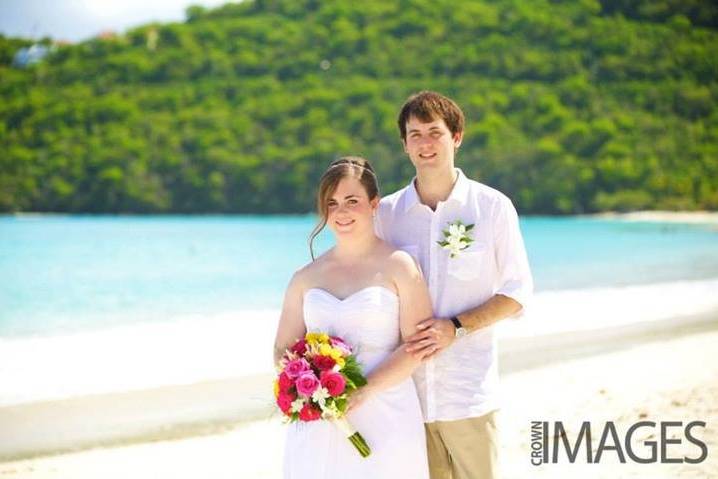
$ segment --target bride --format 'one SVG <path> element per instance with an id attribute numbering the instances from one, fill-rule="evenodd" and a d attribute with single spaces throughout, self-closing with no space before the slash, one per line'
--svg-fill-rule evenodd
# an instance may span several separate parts
<path id="1" fill-rule="evenodd" d="M 284 478 L 372 478 L 377 479 L 403 477 L 428 479 L 428 469 L 424 427 L 418 397 L 410 375 L 419 362 L 401 348 L 402 339 L 415 333 L 419 322 L 432 316 L 430 297 L 420 271 L 410 255 L 383 242 L 374 234 L 373 219 L 379 200 L 376 175 L 367 160 L 356 157 L 345 157 L 332 163 L 321 178 L 317 199 L 321 221 L 310 236 L 310 252 L 314 238 L 327 225 L 335 236 L 336 245 L 294 274 L 287 289 L 275 341 L 274 360 L 278 361 L 284 351 L 308 331 L 323 331 L 343 338 L 352 346 L 369 383 L 350 395 L 347 418 L 366 440 L 372 451 L 370 456 L 362 458 L 337 427 L 327 421 L 291 423 L 288 427 L 284 458 Z"/>

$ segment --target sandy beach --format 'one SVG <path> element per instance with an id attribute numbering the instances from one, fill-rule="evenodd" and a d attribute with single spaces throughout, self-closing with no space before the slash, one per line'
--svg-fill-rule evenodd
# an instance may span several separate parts
<path id="1" fill-rule="evenodd" d="M 238 322 L 221 317 L 208 321 L 121 327 L 110 330 L 27 340 L 5 340 L 0 349 L 0 364 L 22 365 L 22 369 L 0 368 L 0 380 L 6 397 L 15 401 L 0 405 L 0 478 L 92 478 L 101 477 L 176 478 L 206 477 L 281 478 L 282 423 L 274 413 L 270 391 L 271 365 L 264 359 L 263 344 L 270 344 L 277 315 L 272 311 L 257 311 Z M 716 422 L 718 411 L 718 353 L 712 352 L 718 338 L 718 300 L 714 293 L 718 280 L 707 279 L 540 293 L 524 320 L 500 324 L 500 362 L 505 400 L 501 415 L 503 436 L 502 453 L 505 477 L 718 477 Z M 583 421 L 591 421 L 594 448 L 607 421 L 613 421 L 621 437 L 637 421 L 705 421 L 708 426 L 697 435 L 708 445 L 709 455 L 701 464 L 621 464 L 611 450 L 596 464 L 568 464 L 564 455 L 558 464 L 531 466 L 531 421 L 561 421 L 574 440 Z M 718 225 L 718 212 L 638 212 L 610 216 L 623 220 Z M 671 438 L 684 438 L 683 444 L 669 446 L 670 457 L 696 457 L 697 451 L 679 429 L 672 429 Z M 236 339 L 247 329 L 254 331 L 257 349 L 238 356 Z M 661 430 L 646 428 L 634 438 L 639 452 L 642 440 L 657 440 Z M 156 338 L 162 338 L 162 354 L 158 358 Z M 37 400 L 25 401 L 25 393 L 38 394 Z M 130 343 L 134 354 L 125 354 Z"/>
<path id="2" fill-rule="evenodd" d="M 680 328 L 661 327 L 651 334 L 622 331 L 620 340 L 597 336 L 595 347 L 586 349 L 580 341 L 572 348 L 563 343 L 527 351 L 516 349 L 506 354 L 528 356 L 502 365 L 502 381 L 505 400 L 501 415 L 503 441 L 501 453 L 505 477 L 584 477 L 597 478 L 636 477 L 657 478 L 718 476 L 718 352 L 714 349 L 718 339 L 718 313 Z M 263 417 L 252 421 L 209 423 L 187 429 L 160 430 L 139 442 L 115 443 L 80 451 L 0 462 L 0 477 L 7 478 L 173 478 L 209 477 L 214 478 L 281 478 L 282 425 L 279 418 L 268 412 Z M 571 465 L 563 454 L 557 464 L 530 465 L 530 421 L 562 421 L 569 437 L 574 438 L 583 421 L 591 421 L 594 447 L 606 422 L 613 421 L 622 438 L 629 427 L 639 421 L 705 421 L 708 427 L 695 429 L 695 436 L 705 442 L 708 448 L 708 458 L 700 464 L 652 464 L 620 463 L 615 452 L 607 450 L 599 464 L 586 464 L 585 458 Z M 682 435 L 682 430 L 673 428 L 671 437 L 684 438 L 681 445 L 668 445 L 669 457 L 697 457 L 700 451 Z M 639 442 L 659 435 L 658 428 L 647 429 L 633 438 L 641 455 L 647 454 Z M 88 411 L 87 428 L 101 419 L 101 411 Z"/>

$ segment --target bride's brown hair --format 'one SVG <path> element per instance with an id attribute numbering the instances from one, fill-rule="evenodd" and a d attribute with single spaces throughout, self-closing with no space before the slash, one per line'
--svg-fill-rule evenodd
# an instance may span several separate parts
<path id="1" fill-rule="evenodd" d="M 330 198 L 336 190 L 341 180 L 345 178 L 355 178 L 362 184 L 368 196 L 370 201 L 377 197 L 379 193 L 378 183 L 376 175 L 370 163 L 366 159 L 355 156 L 347 156 L 334 161 L 330 165 L 321 177 L 317 194 L 317 210 L 320 217 L 320 221 L 316 226 L 310 235 L 309 240 L 310 253 L 313 261 L 315 259 L 313 247 L 313 241 L 326 225 L 328 220 L 328 202 Z"/>

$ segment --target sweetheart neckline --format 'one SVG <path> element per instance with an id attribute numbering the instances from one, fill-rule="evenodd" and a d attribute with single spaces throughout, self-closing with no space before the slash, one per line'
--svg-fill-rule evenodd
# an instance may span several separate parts
<path id="1" fill-rule="evenodd" d="M 342 299 L 336 296 L 325 289 L 317 287 L 310 288 L 306 290 L 304 294 L 305 296 L 311 291 L 317 291 L 325 294 L 337 301 L 341 303 L 345 302 L 357 295 L 367 290 L 373 289 L 377 288 L 386 292 L 396 299 L 399 300 L 398 294 L 389 288 L 385 286 L 379 285 L 372 285 L 360 289 Z"/>

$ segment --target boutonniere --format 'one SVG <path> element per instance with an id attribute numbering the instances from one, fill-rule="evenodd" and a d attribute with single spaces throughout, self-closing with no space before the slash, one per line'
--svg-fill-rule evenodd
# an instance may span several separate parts
<path id="1" fill-rule="evenodd" d="M 470 244 L 474 241 L 468 234 L 473 228 L 475 224 L 464 225 L 461 220 L 456 220 L 456 221 L 448 223 L 448 230 L 443 230 L 444 237 L 445 237 L 443 241 L 436 241 L 442 248 L 450 251 L 450 258 L 454 258 L 461 251 L 469 247 Z"/>

